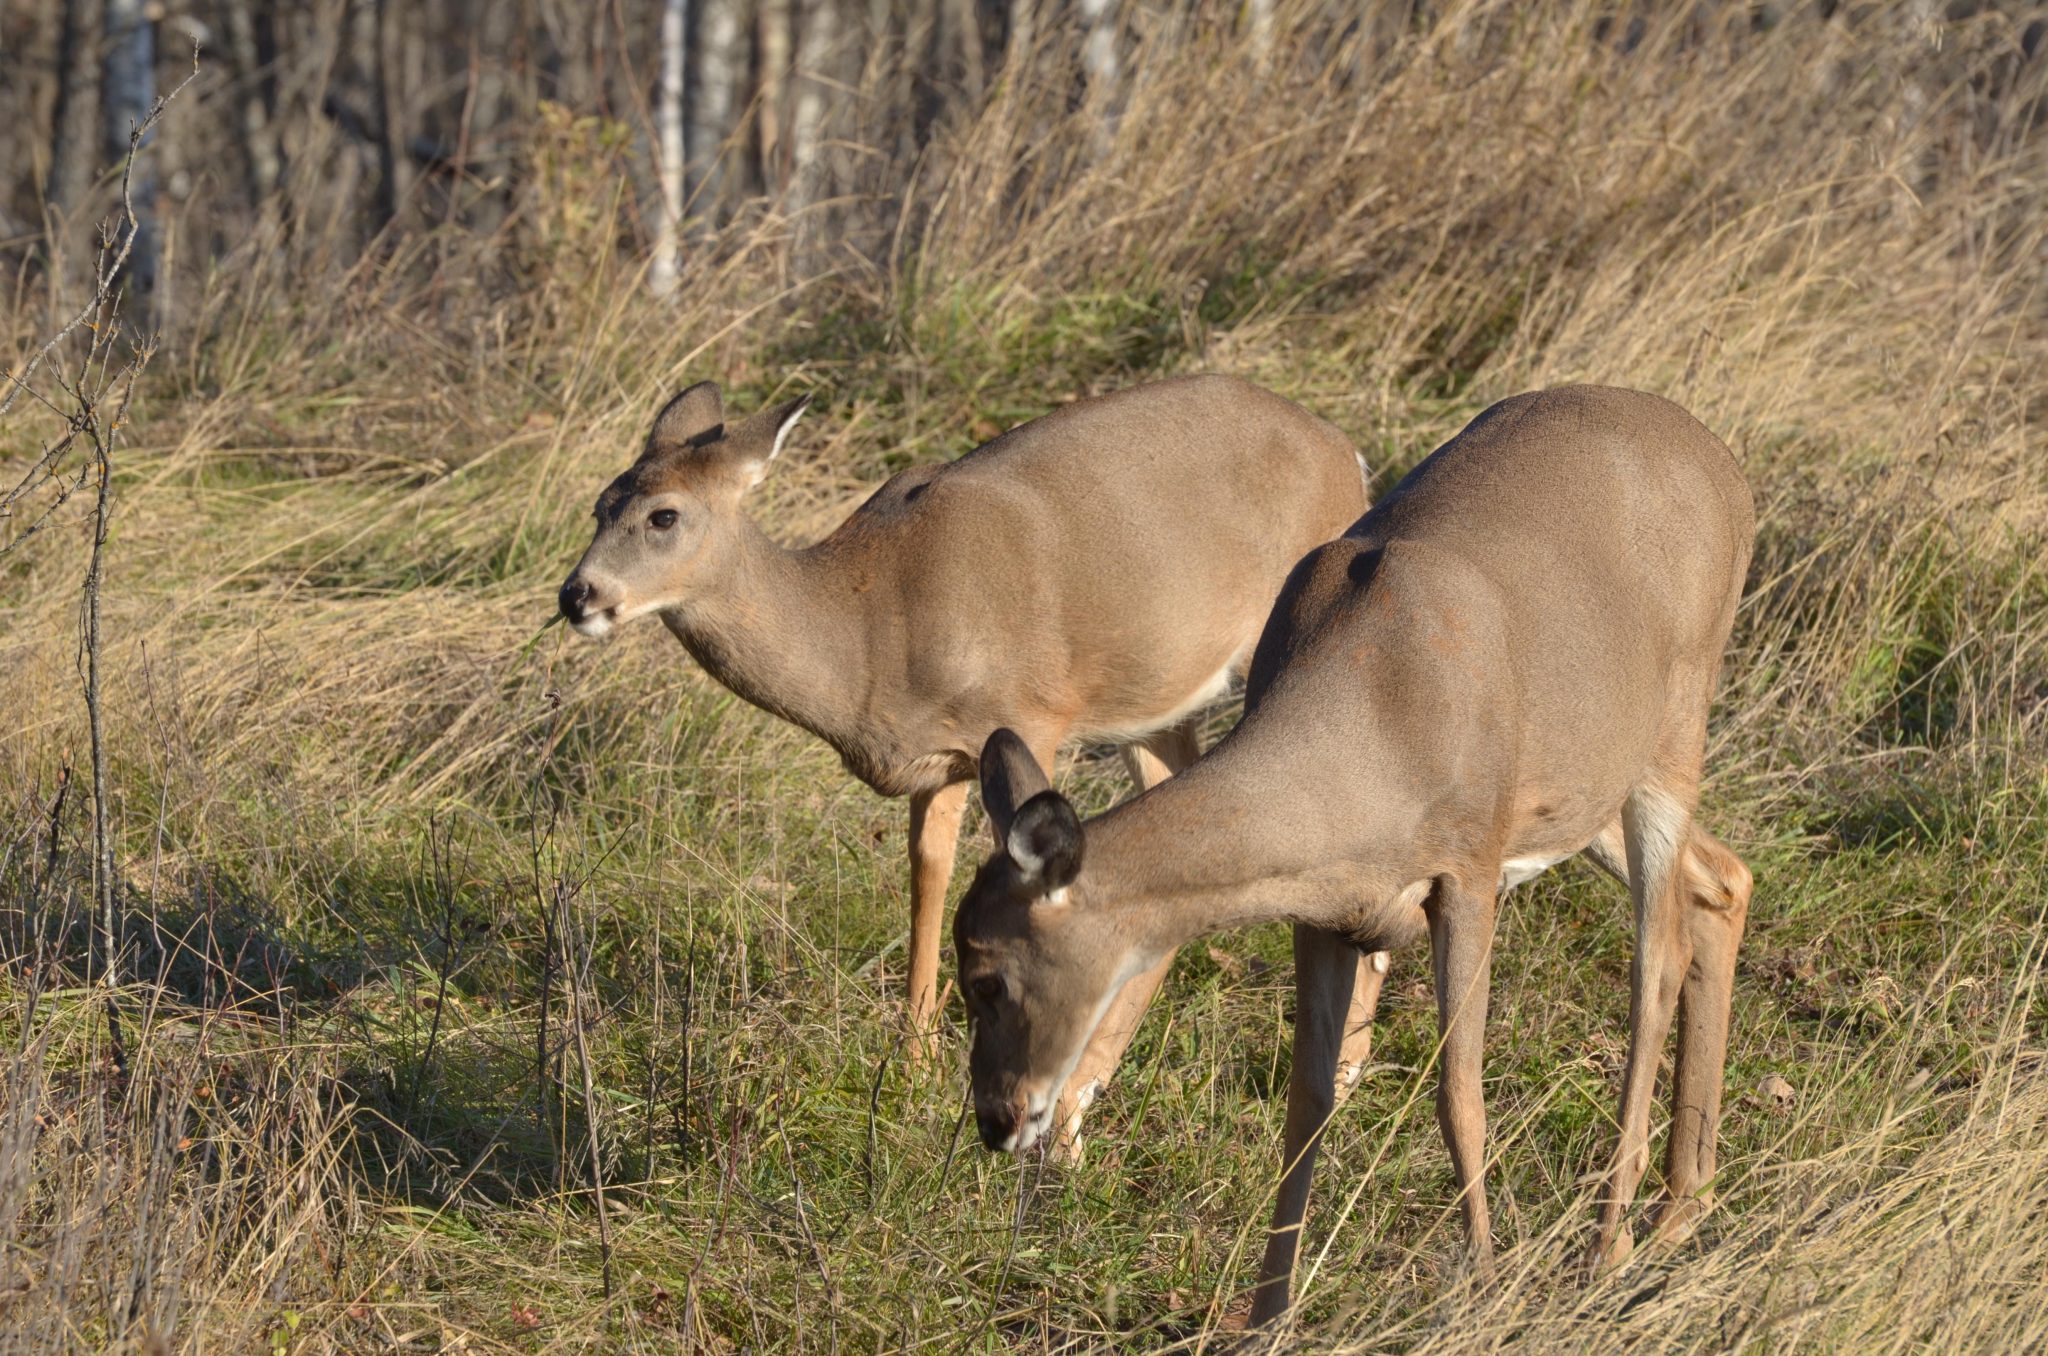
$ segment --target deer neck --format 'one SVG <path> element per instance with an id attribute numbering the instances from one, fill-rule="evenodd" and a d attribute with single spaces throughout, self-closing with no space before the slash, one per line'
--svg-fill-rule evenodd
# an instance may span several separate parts
<path id="1" fill-rule="evenodd" d="M 1162 955 L 1201 936 L 1277 920 L 1346 932 L 1374 916 L 1373 895 L 1391 899 L 1402 887 L 1397 808 L 1379 809 L 1346 796 L 1342 814 L 1333 815 L 1322 791 L 1287 777 L 1289 761 L 1276 763 L 1251 741 L 1231 736 L 1194 766 L 1089 824 L 1082 886 L 1113 934 L 1150 955 Z M 1386 840 L 1387 852 L 1372 852 L 1375 840 Z M 1274 794 L 1275 785 L 1291 788 L 1284 796 Z"/>
<path id="2" fill-rule="evenodd" d="M 789 550 L 778 545 L 743 515 L 739 515 L 720 566 L 689 599 L 662 612 L 663 621 L 698 663 L 723 685 L 748 702 L 837 745 L 854 734 L 867 659 L 864 636 L 850 598 L 815 550 Z"/>

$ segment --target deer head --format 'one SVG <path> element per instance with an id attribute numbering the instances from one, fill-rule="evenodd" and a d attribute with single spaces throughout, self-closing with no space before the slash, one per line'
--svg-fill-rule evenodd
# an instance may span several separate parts
<path id="1" fill-rule="evenodd" d="M 560 612 L 579 633 L 596 639 L 623 622 L 685 603 L 694 591 L 716 586 L 744 524 L 739 507 L 745 493 L 762 480 L 809 401 L 808 395 L 759 412 L 731 426 L 725 422 L 719 387 L 707 381 L 692 386 L 672 399 L 657 416 L 639 460 L 606 488 L 597 501 L 595 538 L 558 593 Z"/>
<path id="2" fill-rule="evenodd" d="M 1100 907 L 1091 907 L 1082 877 L 1084 830 L 1071 804 L 1056 791 L 1020 736 L 1000 728 L 987 740 L 979 760 L 982 792 L 1001 850 L 980 868 L 955 917 L 955 944 L 961 987 L 973 1024 L 970 1071 L 981 1139 L 992 1150 L 1022 1152 L 1049 1129 L 1059 1097 L 1118 990 L 1154 959 Z"/>

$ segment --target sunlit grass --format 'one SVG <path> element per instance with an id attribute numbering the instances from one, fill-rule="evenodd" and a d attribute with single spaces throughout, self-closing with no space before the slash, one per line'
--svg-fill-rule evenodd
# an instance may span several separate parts
<path id="1" fill-rule="evenodd" d="M 1371 1072 L 1332 1128 L 1307 1244 L 1300 1339 L 1367 1350 L 2028 1350 L 2048 1344 L 2048 1112 L 2041 940 L 2048 887 L 2048 450 L 2040 432 L 2048 358 L 2038 64 L 1995 84 L 2013 37 L 1990 15 L 1923 41 L 1800 15 L 1700 42 L 1672 18 L 1626 57 L 1591 36 L 1601 6 L 1459 6 L 1375 67 L 1301 17 L 1297 59 L 1260 76 L 1220 29 L 1156 51 L 1106 143 L 1049 78 L 953 128 L 925 164 L 891 170 L 923 206 L 887 260 L 793 282 L 773 215 L 700 237 L 676 305 L 650 303 L 604 203 L 611 163 L 552 124 L 533 152 L 545 192 L 499 239 L 422 242 L 343 290 L 258 259 L 161 353 L 120 469 L 108 601 L 115 818 L 134 980 L 120 998 L 128 1072 L 112 1068 L 102 997 L 84 989 L 82 789 L 56 790 L 83 747 L 73 624 L 81 540 L 56 533 L 0 564 L 5 1091 L 0 1110 L 0 1350 L 191 1350 L 1006 1350 L 1218 1344 L 1241 1316 L 1277 1163 L 1292 991 L 1277 929 L 1189 948 L 1068 1171 L 984 1155 L 964 1121 L 959 1038 L 938 1068 L 907 1067 L 895 1042 L 905 901 L 901 810 L 854 785 L 826 748 L 717 690 L 652 622 L 597 648 L 545 623 L 599 486 L 631 456 L 658 401 L 688 379 L 718 376 L 737 410 L 799 388 L 821 398 L 752 508 L 778 538 L 808 540 L 893 469 L 953 454 L 1062 400 L 1167 373 L 1222 367 L 1297 397 L 1353 435 L 1384 486 L 1494 398 L 1580 378 L 1654 388 L 1690 406 L 1742 456 L 1761 510 L 1758 551 L 1716 715 L 1703 812 L 1759 879 L 1737 985 L 1718 1209 L 1695 1240 L 1586 1287 L 1568 1269 L 1607 1153 L 1626 1021 L 1627 899 L 1578 866 L 1519 889 L 1505 906 L 1487 1060 L 1502 1276 L 1477 1291 L 1462 1276 L 1449 1170 L 1431 1112 L 1434 1017 L 1421 954 L 1396 958 Z M 1061 775 L 1090 808 L 1124 793 L 1114 760 L 1079 756 Z M 419 281 L 430 270 L 521 282 L 452 301 Z M 46 433 L 28 419 L 0 430 L 10 457 Z"/>

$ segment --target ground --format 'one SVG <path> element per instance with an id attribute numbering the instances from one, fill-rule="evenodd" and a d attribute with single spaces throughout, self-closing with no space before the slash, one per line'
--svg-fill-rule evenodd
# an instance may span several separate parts
<path id="1" fill-rule="evenodd" d="M 116 1002 L 88 983 L 92 865 L 75 599 L 90 542 L 77 515 L 0 561 L 5 1075 L 0 1159 L 0 1347 L 216 1350 L 1014 1350 L 1200 1342 L 1241 1316 L 1277 1166 L 1291 996 L 1283 932 L 1223 936 L 1185 951 L 1071 1170 L 984 1154 L 965 1120 L 962 1009 L 931 1068 L 898 1057 L 896 995 L 907 910 L 902 807 L 860 789 L 820 744 L 718 691 L 652 621 L 597 647 L 546 623 L 600 487 L 630 459 L 663 397 L 708 375 L 740 412 L 802 390 L 819 398 L 752 510 L 786 542 L 814 537 L 892 470 L 951 455 L 1062 400 L 1171 372 L 1231 370 L 1304 402 L 1358 440 L 1380 491 L 1493 398 L 1562 380 L 1617 381 L 1678 399 L 1737 450 L 1759 501 L 1759 543 L 1715 715 L 1702 813 L 1758 877 L 1737 983 L 1717 1207 L 1694 1240 L 1584 1286 L 1569 1272 L 1612 1139 L 1630 957 L 1626 893 L 1578 864 L 1512 892 L 1503 913 L 1487 1059 L 1501 1275 L 1477 1290 L 1461 1276 L 1449 1169 L 1431 1116 L 1433 1011 L 1422 953 L 1395 958 L 1371 1068 L 1330 1132 L 1300 1285 L 1308 1344 L 1358 1349 L 2019 1350 L 2048 1345 L 2048 1001 L 2040 987 L 2048 860 L 2048 318 L 2038 292 L 2045 178 L 2022 87 L 1899 119 L 1905 88 L 1964 89 L 2005 49 L 1965 28 L 1941 45 L 1857 48 L 1805 19 L 1748 46 L 1614 55 L 1567 28 L 1415 62 L 1370 103 L 1339 81 L 1274 108 L 1246 76 L 1196 62 L 1141 90 L 1106 142 L 1048 95 L 1046 180 L 1016 187 L 1009 140 L 961 135 L 934 222 L 895 258 L 788 285 L 785 231 L 771 220 L 708 234 L 677 302 L 649 300 L 614 222 L 571 209 L 604 198 L 606 161 L 570 148 L 502 239 L 445 238 L 325 282 L 262 254 L 165 336 L 117 455 L 105 607 L 112 824 L 125 953 Z M 1124 793 L 1116 762 L 1083 750 L 1061 782 L 1090 808 Z M 25 457 L 48 430 L 11 415 L 0 454 Z"/>

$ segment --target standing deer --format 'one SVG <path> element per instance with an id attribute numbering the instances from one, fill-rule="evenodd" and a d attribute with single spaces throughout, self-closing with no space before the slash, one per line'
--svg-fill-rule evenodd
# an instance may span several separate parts
<path id="1" fill-rule="evenodd" d="M 935 1023 L 941 920 L 965 798 L 982 744 L 997 727 L 1012 729 L 1044 767 L 1068 738 L 1117 741 L 1141 790 L 1194 761 L 1199 717 L 1241 672 L 1290 566 L 1351 523 L 1366 505 L 1362 461 L 1337 429 L 1283 398 L 1236 379 L 1207 376 L 1163 381 L 1072 404 L 1008 432 L 954 462 L 896 474 L 823 541 L 799 551 L 776 546 L 741 510 L 744 494 L 763 479 L 809 399 L 800 397 L 728 426 L 715 384 L 692 385 L 660 411 L 640 458 L 598 498 L 595 538 L 558 595 L 562 615 L 586 637 L 654 612 L 709 674 L 749 702 L 824 738 L 855 776 L 882 795 L 910 798 L 911 915 L 907 1020 L 918 1050 L 927 1052 Z M 1060 1115 L 1068 1149 L 1076 1149 L 1080 1115 L 1113 1068 L 1172 958 L 1163 951 L 1097 1026 Z M 1361 968 L 1342 1061 L 1346 1086 L 1363 1066 L 1386 958 Z"/>
<path id="2" fill-rule="evenodd" d="M 1190 769 L 1085 825 L 1048 782 L 1029 742 L 999 730 L 981 755 L 982 788 L 1003 850 L 980 869 L 955 919 L 956 954 L 974 1028 L 970 1068 L 982 1140 L 992 1149 L 1023 1150 L 1040 1137 L 1066 1081 L 1123 987 L 1194 937 L 1271 919 L 1294 923 L 1297 1007 L 1282 1178 L 1253 1314 L 1260 1324 L 1284 1314 L 1319 1135 L 1334 1107 L 1330 1088 L 1359 953 L 1430 938 L 1442 1041 L 1437 1105 L 1475 1266 L 1491 1264 L 1481 1067 L 1497 895 L 1579 851 L 1630 885 L 1637 929 L 1619 1147 L 1603 1187 L 1592 1262 L 1618 1262 L 1632 1244 L 1621 1220 L 1647 1167 L 1649 1105 L 1659 1056 L 1677 1012 L 1679 1035 L 1660 1233 L 1683 1233 L 1705 1207 L 1712 1178 L 1734 964 L 1751 883 L 1740 859 L 1693 822 L 1709 707 L 1751 551 L 1754 510 L 1733 455 L 1682 409 L 1648 394 L 1573 386 L 1497 403 L 1421 464 L 1344 536 L 1302 559 L 1290 576 L 1254 653 L 1242 723 Z"/>

